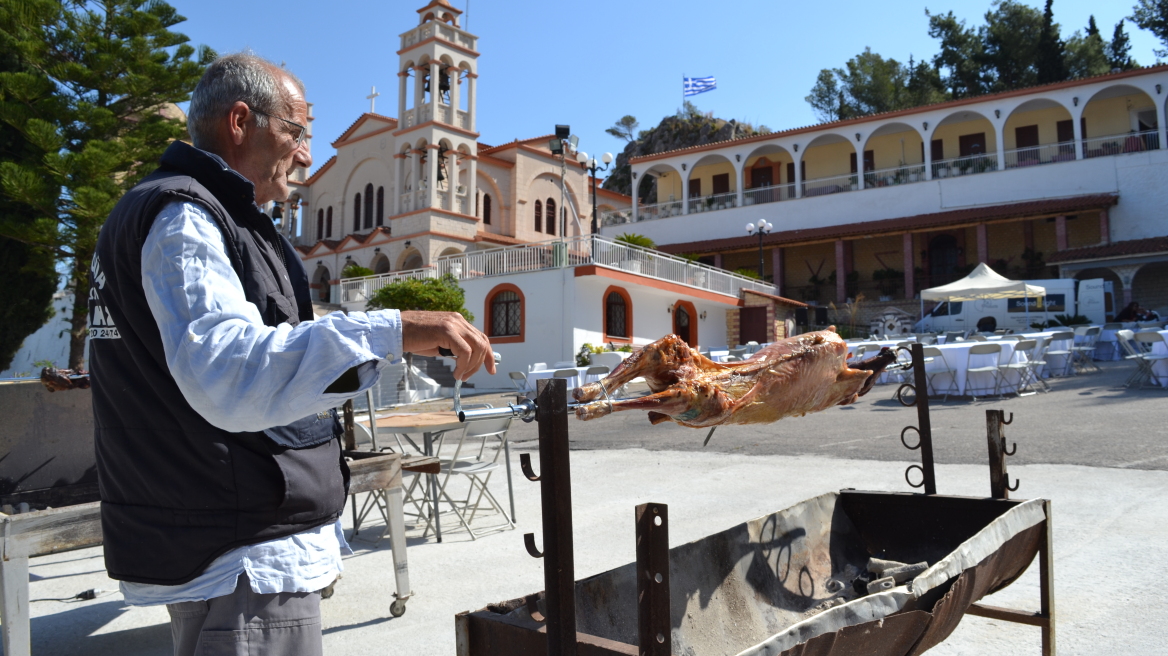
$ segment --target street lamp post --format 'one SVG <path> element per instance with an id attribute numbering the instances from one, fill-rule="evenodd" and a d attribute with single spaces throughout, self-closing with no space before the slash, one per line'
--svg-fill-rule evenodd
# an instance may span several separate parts
<path id="1" fill-rule="evenodd" d="M 564 240 L 566 236 L 566 208 L 564 207 L 565 193 L 566 159 L 569 153 L 576 153 L 579 137 L 570 134 L 570 127 L 566 125 L 555 125 L 555 137 L 549 141 L 549 148 L 554 156 L 558 155 L 561 160 L 561 178 L 560 182 L 561 196 L 559 208 L 560 216 L 553 218 L 560 227 L 560 239 Z"/>
<path id="2" fill-rule="evenodd" d="M 770 224 L 764 219 L 760 219 L 757 226 L 753 223 L 746 224 L 746 231 L 748 235 L 757 233 L 759 246 L 758 273 L 759 280 L 764 280 L 764 265 L 763 236 L 770 233 L 774 226 Z"/>
<path id="3" fill-rule="evenodd" d="M 591 178 L 592 205 L 591 228 L 591 233 L 595 235 L 598 231 L 598 222 L 596 192 L 596 174 L 599 172 L 607 171 L 614 158 L 611 153 L 605 152 L 602 156 L 602 160 L 605 165 L 602 169 L 595 158 L 589 158 L 586 153 L 581 152 L 578 159 L 584 167 L 589 173 Z"/>

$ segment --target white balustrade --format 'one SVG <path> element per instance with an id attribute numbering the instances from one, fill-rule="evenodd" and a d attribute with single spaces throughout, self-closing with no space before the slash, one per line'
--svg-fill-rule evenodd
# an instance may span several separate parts
<path id="1" fill-rule="evenodd" d="M 736 192 L 730 192 L 726 193 L 718 194 L 702 197 L 689 199 L 689 213 L 719 210 L 736 207 L 737 205 L 737 196 Z"/>
<path id="2" fill-rule="evenodd" d="M 749 189 L 745 190 L 743 196 L 743 202 L 745 206 L 789 200 L 795 198 L 795 188 L 793 184 L 785 185 L 774 185 Z"/>
<path id="3" fill-rule="evenodd" d="M 987 153 L 936 161 L 932 163 L 933 173 L 933 179 L 940 179 L 970 175 L 998 170 L 997 153 Z"/>
<path id="4" fill-rule="evenodd" d="M 1075 160 L 1075 141 L 1069 141 L 1060 143 L 1013 149 L 1004 152 L 1004 168 L 1009 169 Z"/>
<path id="5" fill-rule="evenodd" d="M 865 188 L 888 187 L 925 181 L 925 168 L 923 164 L 904 165 L 896 167 L 864 172 L 864 180 Z"/>
<path id="6" fill-rule="evenodd" d="M 593 264 L 735 297 L 742 288 L 773 294 L 774 288 L 768 283 L 649 249 L 633 246 L 597 235 L 574 237 L 566 240 L 535 243 L 465 253 L 438 258 L 433 266 L 413 270 L 341 280 L 340 297 L 346 302 L 358 302 L 371 298 L 376 291 L 393 282 L 404 279 L 421 279 L 449 274 L 460 280 Z"/>
<path id="7" fill-rule="evenodd" d="M 1091 158 L 1160 149 L 1158 130 L 1150 130 L 1141 132 L 1132 132 L 1125 134 L 1097 137 L 1083 140 L 1084 158 Z"/>
<path id="8" fill-rule="evenodd" d="M 859 186 L 859 178 L 855 173 L 845 175 L 806 180 L 803 183 L 803 196 L 807 197 L 827 195 L 858 190 Z"/>

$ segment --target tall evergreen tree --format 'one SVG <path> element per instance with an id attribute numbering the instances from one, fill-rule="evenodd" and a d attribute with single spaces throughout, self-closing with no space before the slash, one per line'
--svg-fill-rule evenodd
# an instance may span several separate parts
<path id="1" fill-rule="evenodd" d="M 1065 66 L 1068 78 L 1082 78 L 1106 73 L 1111 69 L 1107 52 L 1107 45 L 1103 39 L 1092 14 L 1084 34 L 1077 31 L 1066 42 Z"/>
<path id="2" fill-rule="evenodd" d="M 1137 4 L 1133 8 L 1133 13 L 1130 19 L 1140 28 L 1150 31 L 1160 40 L 1163 45 L 1168 46 L 1168 0 L 1137 0 Z M 1163 57 L 1168 56 L 1168 48 L 1154 51 L 1157 57 Z"/>
<path id="3" fill-rule="evenodd" d="M 0 280 L 5 281 L 0 287 L 0 370 L 8 369 L 26 337 L 41 327 L 52 316 L 51 299 L 57 285 L 52 254 L 45 249 L 20 241 L 0 236 Z M 0 121 L 0 160 L 32 164 L 43 157 L 43 153 L 29 142 L 18 130 Z M 0 195 L 0 223 L 20 226 L 34 223 L 38 216 L 33 208 Z M 0 74 L 19 71 L 21 64 L 15 53 L 7 49 L 0 49 Z"/>
<path id="4" fill-rule="evenodd" d="M 1118 69 L 1122 71 L 1131 70 L 1139 66 L 1130 55 L 1131 48 L 1130 39 L 1125 29 L 1124 20 L 1121 19 L 1115 27 L 1111 41 L 1107 46 L 1106 52 L 1110 69 Z"/>
<path id="5" fill-rule="evenodd" d="M 1065 45 L 1060 36 L 1058 26 L 1053 20 L 1053 0 L 1046 0 L 1036 59 L 1036 81 L 1040 84 L 1059 82 L 1067 80 L 1067 72 L 1065 64 L 1066 54 Z M 1095 35 L 1098 39 L 1098 30 L 1095 28 Z"/>
<path id="6" fill-rule="evenodd" d="M 987 92 L 991 83 L 990 75 L 986 71 L 986 56 L 984 42 L 977 30 L 965 26 L 965 22 L 957 19 L 951 11 L 943 15 L 930 14 L 926 11 L 929 21 L 928 36 L 940 40 L 940 50 L 933 60 L 934 67 L 941 72 L 941 78 L 951 97 L 957 99 L 977 96 Z"/>
<path id="7" fill-rule="evenodd" d="M 185 35 L 169 30 L 185 19 L 163 0 L 23 0 L 0 3 L 0 51 L 13 52 L 27 70 L 0 73 L 0 120 L 11 126 L 45 154 L 36 162 L 0 161 L 0 193 L 36 212 L 31 222 L 0 221 L 0 235 L 48 250 L 68 269 L 68 287 L 73 293 L 69 367 L 81 367 L 87 330 L 88 274 L 99 230 L 120 195 L 152 170 L 169 142 L 185 136 L 185 127 L 175 115 L 173 103 L 186 101 L 214 52 L 204 46 L 197 54 Z"/>
<path id="8" fill-rule="evenodd" d="M 908 108 L 939 101 L 947 98 L 940 76 L 934 68 L 924 63 L 904 65 L 894 59 L 883 57 L 867 48 L 863 52 L 849 60 L 843 68 L 825 69 L 820 72 L 815 85 L 806 99 L 822 120 L 845 119 Z"/>

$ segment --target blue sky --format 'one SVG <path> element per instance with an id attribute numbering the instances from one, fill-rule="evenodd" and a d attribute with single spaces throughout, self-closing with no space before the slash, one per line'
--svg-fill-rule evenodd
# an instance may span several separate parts
<path id="1" fill-rule="evenodd" d="M 840 66 L 865 48 L 902 61 L 932 57 L 938 46 L 927 34 L 926 8 L 936 14 L 951 11 L 971 25 L 981 24 L 990 1 L 810 2 L 747 0 L 728 2 L 605 0 L 577 3 L 528 0 L 450 0 L 457 8 L 470 11 L 463 27 L 480 37 L 478 122 L 481 143 L 494 144 L 551 133 L 556 123 L 568 123 L 580 138 L 580 148 L 590 153 L 621 150 L 625 144 L 603 131 L 624 114 L 634 114 L 646 129 L 681 106 L 681 76 L 717 76 L 717 90 L 691 98 L 701 110 L 783 130 L 817 122 L 804 99 L 820 69 Z M 283 62 L 303 79 L 314 107 L 314 170 L 334 154 L 330 145 L 369 105 L 370 86 L 377 85 L 377 113 L 396 115 L 399 34 L 414 26 L 423 1 L 169 0 L 188 21 L 176 27 L 196 44 L 206 44 L 223 53 L 249 48 L 274 61 Z M 1055 0 L 1054 11 L 1065 37 L 1085 26 L 1091 13 L 1108 39 L 1116 22 L 1130 13 L 1134 1 Z M 1143 65 L 1155 63 L 1156 38 L 1127 22 L 1135 59 Z M 1044 2 L 1026 2 L 1040 8 Z"/>

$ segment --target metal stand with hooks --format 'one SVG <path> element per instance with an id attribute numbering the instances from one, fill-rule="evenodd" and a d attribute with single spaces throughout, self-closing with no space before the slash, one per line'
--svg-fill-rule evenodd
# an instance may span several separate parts
<path id="1" fill-rule="evenodd" d="M 924 488 L 924 494 L 933 495 L 937 494 L 932 441 L 931 422 L 930 418 L 927 379 L 924 365 L 923 346 L 919 343 L 914 343 L 911 348 L 912 362 L 910 368 L 914 375 L 914 383 L 901 385 L 897 392 L 898 401 L 907 407 L 917 407 L 918 426 L 907 426 L 902 430 L 900 438 L 903 445 L 910 450 L 921 450 L 921 465 L 911 465 L 905 472 L 906 482 L 913 488 Z M 916 432 L 918 439 L 916 445 L 910 445 L 905 438 L 909 430 Z M 915 469 L 921 472 L 923 478 L 915 484 L 911 479 L 910 472 Z M 903 393 L 910 390 L 913 394 L 912 402 L 906 401 Z"/>

